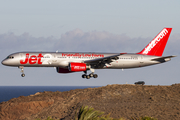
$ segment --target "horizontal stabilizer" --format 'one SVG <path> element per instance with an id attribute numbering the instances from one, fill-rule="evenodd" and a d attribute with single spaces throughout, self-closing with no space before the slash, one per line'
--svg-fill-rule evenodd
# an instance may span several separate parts
<path id="1" fill-rule="evenodd" d="M 161 57 L 150 60 L 153 61 L 169 61 L 171 59 L 169 58 L 175 57 L 177 56 L 173 55 L 171 56 Z"/>

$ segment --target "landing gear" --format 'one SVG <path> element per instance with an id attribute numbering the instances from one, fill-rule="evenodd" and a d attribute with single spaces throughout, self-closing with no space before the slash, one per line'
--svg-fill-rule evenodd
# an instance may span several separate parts
<path id="1" fill-rule="evenodd" d="M 24 67 L 22 66 L 17 67 L 21 69 L 21 74 L 22 72 L 21 76 L 24 77 L 25 77 L 24 71 Z"/>
<path id="2" fill-rule="evenodd" d="M 21 74 L 22 77 L 26 77 L 25 76 L 24 72 L 23 74 Z"/>
<path id="3" fill-rule="evenodd" d="M 91 77 L 96 78 L 99 76 L 96 74 L 94 74 L 94 70 L 93 68 L 93 72 L 88 75 L 87 76 L 87 71 L 84 71 L 85 74 L 82 75 L 82 78 L 90 79 Z M 92 70 L 92 69 L 91 68 L 91 70 Z"/>
<path id="4" fill-rule="evenodd" d="M 99 76 L 96 74 L 94 74 L 93 77 L 96 78 Z"/>
<path id="5" fill-rule="evenodd" d="M 86 78 L 86 74 L 84 74 L 83 73 L 82 78 Z"/>
<path id="6" fill-rule="evenodd" d="M 95 74 L 92 73 L 88 75 L 91 77 L 97 78 L 98 76 L 99 75 Z"/>
<path id="7" fill-rule="evenodd" d="M 87 74 L 86 79 L 90 79 L 90 76 L 88 75 Z"/>
<path id="8" fill-rule="evenodd" d="M 93 73 L 92 73 L 88 75 L 91 77 L 93 77 Z"/>

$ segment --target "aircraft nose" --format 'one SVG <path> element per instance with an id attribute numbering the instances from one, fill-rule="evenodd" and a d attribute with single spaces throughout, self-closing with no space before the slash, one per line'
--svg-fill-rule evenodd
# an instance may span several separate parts
<path id="1" fill-rule="evenodd" d="M 7 65 L 7 62 L 8 61 L 4 60 L 1 62 L 3 65 Z"/>
<path id="2" fill-rule="evenodd" d="M 0 63 L 4 65 L 4 60 Z"/>

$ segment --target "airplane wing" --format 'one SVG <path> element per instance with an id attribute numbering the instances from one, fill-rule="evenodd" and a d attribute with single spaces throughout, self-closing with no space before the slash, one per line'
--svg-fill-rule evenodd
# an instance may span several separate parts
<path id="1" fill-rule="evenodd" d="M 150 60 L 152 61 L 156 61 L 163 62 L 164 61 L 165 63 L 166 59 L 169 59 L 173 57 L 177 57 L 174 55 L 171 56 L 161 57 L 153 59 Z"/>
<path id="2" fill-rule="evenodd" d="M 109 56 L 107 57 L 99 58 L 91 60 L 88 60 L 84 61 L 84 63 L 92 65 L 95 67 L 102 67 L 106 64 L 108 64 L 112 62 L 114 61 L 112 60 L 116 60 L 120 58 L 118 56 L 122 54 L 117 54 L 115 55 Z"/>

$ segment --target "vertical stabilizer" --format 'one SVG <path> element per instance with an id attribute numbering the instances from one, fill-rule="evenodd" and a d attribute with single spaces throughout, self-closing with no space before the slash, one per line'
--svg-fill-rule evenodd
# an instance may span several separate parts
<path id="1" fill-rule="evenodd" d="M 158 56 L 162 56 L 164 50 L 169 37 L 171 32 L 172 28 L 164 28 L 149 44 L 140 52 L 136 54 L 151 55 Z"/>

